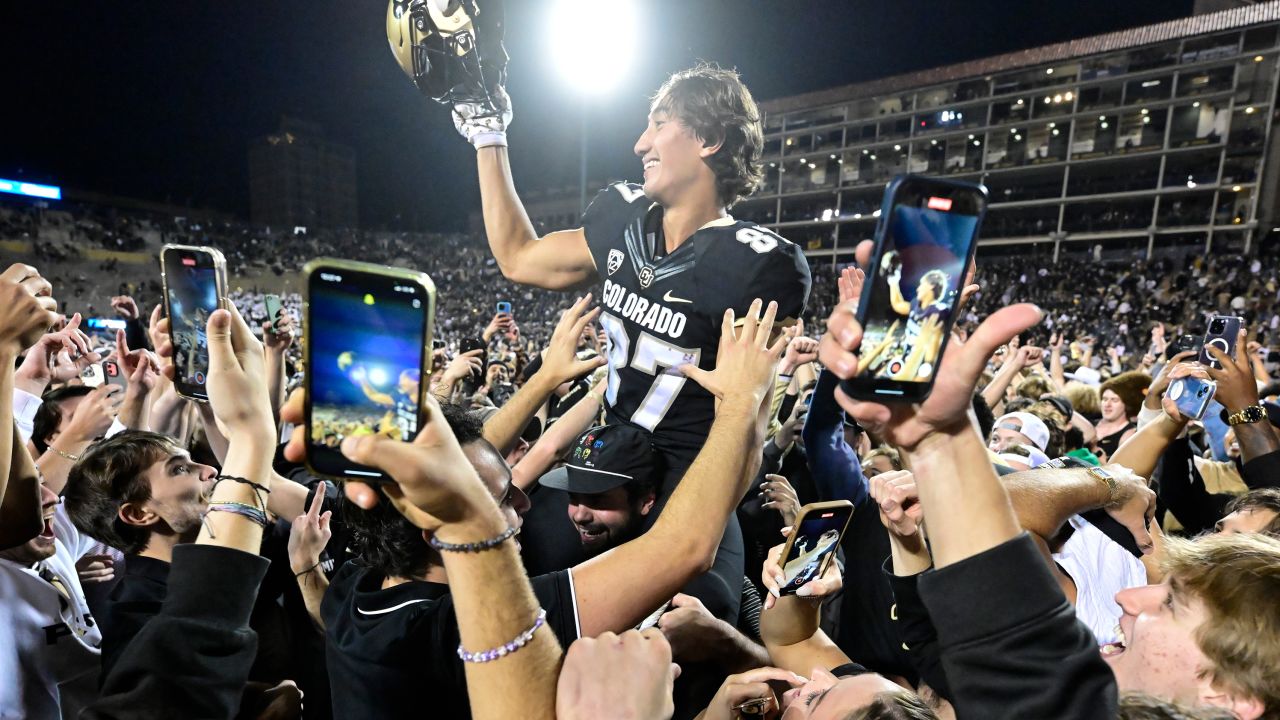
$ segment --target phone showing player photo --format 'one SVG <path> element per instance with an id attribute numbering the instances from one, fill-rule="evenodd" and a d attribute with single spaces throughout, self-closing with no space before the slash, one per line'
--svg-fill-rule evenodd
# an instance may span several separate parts
<path id="1" fill-rule="evenodd" d="M 781 555 L 782 560 L 783 580 L 779 590 L 780 595 L 794 594 L 803 585 L 822 576 L 835 554 L 855 507 L 847 499 L 806 505 L 802 507 Z"/>
<path id="2" fill-rule="evenodd" d="M 858 308 L 858 319 L 864 329 L 856 376 L 841 382 L 843 390 L 852 397 L 870 400 L 916 402 L 928 396 L 934 382 L 938 363 L 950 335 L 966 271 L 974 256 L 979 227 L 987 206 L 987 190 L 981 185 L 909 175 L 896 178 L 887 187 L 876 232 L 876 245 Z"/>
<path id="3" fill-rule="evenodd" d="M 272 333 L 274 333 L 276 324 L 279 320 L 283 306 L 280 297 L 272 294 L 267 294 L 264 299 L 264 303 L 267 316 L 267 320 L 270 324 Z"/>
<path id="4" fill-rule="evenodd" d="M 304 268 L 307 291 L 305 310 L 306 455 L 308 467 L 319 475 L 339 479 L 385 482 L 389 479 L 379 470 L 350 462 L 340 453 L 340 444 L 347 437 L 375 434 L 410 442 L 418 433 L 420 396 L 430 372 L 431 356 L 426 350 L 432 337 L 436 290 L 430 278 L 421 272 L 341 260 L 317 259 Z"/>
<path id="5" fill-rule="evenodd" d="M 128 385 L 128 381 L 120 365 L 114 360 L 107 359 L 101 363 L 101 371 L 106 383 L 117 386 L 123 390 L 127 390 Z"/>
<path id="6" fill-rule="evenodd" d="M 1208 352 L 1208 347 L 1216 347 L 1228 356 L 1234 356 L 1238 334 L 1244 322 L 1242 317 L 1215 315 L 1210 318 L 1207 330 L 1202 343 L 1198 360 L 1200 364 L 1218 369 L 1222 366 Z"/>
<path id="7" fill-rule="evenodd" d="M 179 395 L 199 401 L 207 401 L 206 383 L 209 363 L 206 332 L 209 316 L 220 307 L 220 299 L 226 295 L 226 261 L 216 248 L 175 245 L 170 244 L 162 247 L 161 262 L 165 309 L 170 322 L 170 338 L 173 345 L 174 383 Z"/>

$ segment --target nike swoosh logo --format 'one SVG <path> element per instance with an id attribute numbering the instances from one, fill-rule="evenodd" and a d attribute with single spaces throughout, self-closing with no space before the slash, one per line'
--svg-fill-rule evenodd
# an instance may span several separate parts
<path id="1" fill-rule="evenodd" d="M 664 294 L 663 299 L 665 302 L 676 303 L 692 303 L 692 301 L 687 299 L 678 298 L 671 295 L 670 291 L 668 291 Z"/>

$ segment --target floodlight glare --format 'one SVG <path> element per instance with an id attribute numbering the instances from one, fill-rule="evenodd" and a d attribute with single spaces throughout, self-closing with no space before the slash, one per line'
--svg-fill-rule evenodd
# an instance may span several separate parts
<path id="1" fill-rule="evenodd" d="M 635 53 L 637 36 L 641 31 L 636 22 L 635 6 L 632 0 L 560 0 L 547 18 L 550 28 L 551 55 L 562 76 L 582 95 L 605 94 L 623 79 Z"/>

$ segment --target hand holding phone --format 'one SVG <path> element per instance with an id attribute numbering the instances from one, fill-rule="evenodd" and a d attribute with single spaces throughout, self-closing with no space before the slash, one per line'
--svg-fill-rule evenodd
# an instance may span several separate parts
<path id="1" fill-rule="evenodd" d="M 1229 357 L 1234 355 L 1239 332 L 1244 323 L 1243 318 L 1236 316 L 1229 316 L 1215 315 L 1210 320 L 1200 349 L 1199 362 L 1203 365 L 1217 369 L 1221 369 L 1221 365 L 1209 354 L 1207 348 L 1216 347 Z"/>
<path id="2" fill-rule="evenodd" d="M 1179 413 L 1190 420 L 1201 420 L 1204 416 L 1210 403 L 1213 399 L 1216 391 L 1216 383 L 1211 380 L 1194 376 L 1188 376 L 1175 379 L 1170 383 L 1166 396 L 1173 401 Z"/>
<path id="3" fill-rule="evenodd" d="M 512 312 L 512 304 L 508 301 L 500 301 L 496 303 L 496 313 L 510 315 Z"/>
<path id="4" fill-rule="evenodd" d="M 164 245 L 161 257 L 165 312 L 169 320 L 169 332 L 173 350 L 174 382 L 176 390 L 185 397 L 203 402 L 209 400 L 205 385 L 209 368 L 208 341 L 206 331 L 209 318 L 221 305 L 226 292 L 225 259 L 216 248 L 175 245 Z"/>
<path id="5" fill-rule="evenodd" d="M 909 175 L 896 178 L 887 188 L 876 234 L 876 243 L 856 315 L 863 333 L 856 374 L 840 383 L 845 393 L 851 397 L 882 402 L 919 402 L 930 394 L 936 375 L 937 367 L 954 325 L 961 289 L 976 248 L 979 225 L 986 209 L 987 190 L 979 185 Z"/>
<path id="6" fill-rule="evenodd" d="M 853 504 L 846 499 L 803 506 L 778 559 L 782 574 L 780 578 L 775 577 L 776 589 L 779 596 L 799 594 L 804 585 L 823 576 L 832 560 L 853 512 Z"/>
<path id="7" fill-rule="evenodd" d="M 382 470 L 353 462 L 338 449 L 347 437 L 377 436 L 407 442 L 419 434 L 422 379 L 430 374 L 431 363 L 426 349 L 432 335 L 436 293 L 432 281 L 423 273 L 348 261 L 323 259 L 310 262 L 305 269 L 307 288 L 305 332 L 306 371 L 306 457 L 309 467 L 317 474 L 338 479 L 356 479 L 372 482 L 389 482 Z"/>
<path id="8" fill-rule="evenodd" d="M 264 299 L 264 303 L 270 330 L 274 335 L 283 307 L 280 297 L 273 294 L 267 294 Z"/>
<path id="9" fill-rule="evenodd" d="M 110 359 L 101 362 L 101 370 L 107 384 L 113 385 L 125 390 L 128 388 L 128 380 L 124 373 L 123 369 L 117 361 Z"/>

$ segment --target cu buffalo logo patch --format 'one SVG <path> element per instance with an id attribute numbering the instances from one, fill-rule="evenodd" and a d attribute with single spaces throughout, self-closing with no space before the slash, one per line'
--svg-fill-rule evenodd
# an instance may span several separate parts
<path id="1" fill-rule="evenodd" d="M 616 249 L 610 249 L 607 259 L 607 269 L 608 275 L 614 274 L 621 266 L 625 256 L 622 252 Z"/>
<path id="2" fill-rule="evenodd" d="M 639 273 L 639 281 L 642 288 L 648 288 L 654 279 L 654 273 L 653 268 L 649 266 L 644 266 Z"/>

